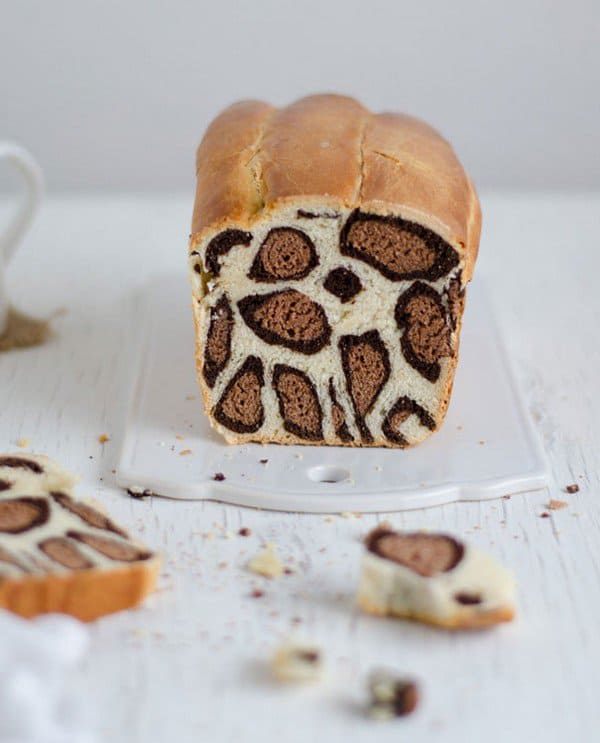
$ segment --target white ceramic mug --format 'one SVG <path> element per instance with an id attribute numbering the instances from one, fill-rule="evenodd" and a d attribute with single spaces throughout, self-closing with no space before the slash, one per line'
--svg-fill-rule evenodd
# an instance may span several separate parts
<path id="1" fill-rule="evenodd" d="M 5 268 L 13 256 L 22 238 L 30 226 L 39 205 L 42 192 L 43 180 L 40 168 L 29 152 L 15 143 L 6 141 L 0 141 L 0 161 L 6 160 L 16 168 L 24 179 L 26 190 L 24 198 L 8 225 L 0 234 L 0 335 L 5 331 L 8 315 L 8 297 L 4 280 L 4 274 Z"/>

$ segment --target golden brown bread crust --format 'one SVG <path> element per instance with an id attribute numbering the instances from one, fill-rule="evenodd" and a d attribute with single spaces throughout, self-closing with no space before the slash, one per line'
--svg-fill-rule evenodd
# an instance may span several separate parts
<path id="1" fill-rule="evenodd" d="M 374 115 L 352 98 L 328 94 L 309 96 L 279 110 L 259 101 L 245 101 L 230 106 L 211 123 L 197 151 L 197 187 L 192 223 L 191 249 L 201 241 L 206 232 L 214 232 L 228 222 L 240 228 L 249 227 L 260 212 L 281 202 L 302 197 L 303 203 L 330 201 L 332 206 L 358 207 L 376 213 L 397 213 L 431 227 L 457 250 L 465 262 L 465 281 L 470 280 L 479 245 L 481 214 L 476 192 L 450 145 L 430 126 L 410 116 L 388 113 Z"/>
<path id="2" fill-rule="evenodd" d="M 261 191 L 252 164 L 265 122 L 274 109 L 267 104 L 259 101 L 241 101 L 224 110 L 209 126 L 197 151 L 196 164 L 197 186 L 191 233 L 196 233 L 225 218 L 245 220 L 260 208 L 259 195 Z"/>
<path id="3" fill-rule="evenodd" d="M 155 588 L 160 562 L 156 557 L 144 562 L 111 570 L 88 570 L 65 573 L 8 578 L 0 580 L 0 607 L 27 618 L 43 613 L 62 613 L 69 614 L 83 621 L 91 621 L 105 615 L 136 606 Z"/>
<path id="4" fill-rule="evenodd" d="M 390 611 L 385 611 L 380 607 L 370 603 L 361 597 L 358 602 L 360 608 L 367 613 L 376 616 L 391 616 L 416 621 L 451 630 L 483 629 L 498 624 L 512 621 L 516 615 L 514 609 L 509 607 L 501 607 L 477 614 L 468 611 L 458 612 L 445 619 L 424 614 L 412 613 L 413 614 Z"/>

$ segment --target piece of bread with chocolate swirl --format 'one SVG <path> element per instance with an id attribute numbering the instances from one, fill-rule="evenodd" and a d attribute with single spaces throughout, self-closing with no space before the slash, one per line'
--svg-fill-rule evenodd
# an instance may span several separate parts
<path id="1" fill-rule="evenodd" d="M 212 424 L 231 443 L 250 441 L 315 444 L 404 447 L 422 441 L 442 423 L 449 401 L 456 364 L 466 285 L 471 278 L 478 248 L 481 217 L 476 191 L 449 144 L 430 126 L 412 117 L 394 113 L 372 114 L 354 99 L 334 95 L 316 95 L 278 110 L 256 100 L 234 104 L 212 121 L 197 151 L 197 187 L 190 246 L 190 263 L 197 342 L 197 367 L 205 408 Z"/>
<path id="2" fill-rule="evenodd" d="M 446 534 L 419 532 L 397 532 L 387 526 L 380 526 L 366 537 L 357 601 L 360 607 L 368 613 L 408 618 L 452 629 L 468 629 L 488 626 L 512 620 L 515 613 L 515 583 L 508 571 L 483 552 Z"/>
<path id="3" fill-rule="evenodd" d="M 77 478 L 46 457 L 37 455 L 8 454 L 0 456 L 0 607 L 26 617 L 49 612 L 67 613 L 86 621 L 136 605 L 154 589 L 160 563 L 157 556 L 131 539 L 125 531 L 100 511 L 81 501 L 73 499 L 71 490 Z"/>

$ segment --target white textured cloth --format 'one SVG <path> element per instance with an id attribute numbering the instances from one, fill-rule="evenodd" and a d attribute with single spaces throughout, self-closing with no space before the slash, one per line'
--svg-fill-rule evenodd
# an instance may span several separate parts
<path id="1" fill-rule="evenodd" d="M 57 615 L 45 615 L 32 620 L 26 620 L 0 610 L 0 742 L 5 743 L 93 743 L 96 739 L 85 729 L 81 719 L 80 700 L 68 693 L 67 682 L 87 653 L 90 637 L 84 624 L 67 616 Z"/>

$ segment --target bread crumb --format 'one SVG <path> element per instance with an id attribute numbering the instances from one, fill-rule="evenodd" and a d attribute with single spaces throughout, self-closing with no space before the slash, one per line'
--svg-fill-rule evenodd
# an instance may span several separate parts
<path id="1" fill-rule="evenodd" d="M 175 437 L 177 440 L 184 440 L 184 436 L 179 434 L 175 435 Z"/>
<path id="2" fill-rule="evenodd" d="M 370 675 L 368 684 L 369 686 L 370 700 L 368 708 L 368 713 L 371 718 L 377 720 L 386 720 L 411 714 L 419 704 L 419 692 L 417 684 L 413 680 L 398 677 L 386 671 L 377 671 Z"/>
<path id="3" fill-rule="evenodd" d="M 30 446 L 31 442 L 29 438 L 23 437 L 24 438 L 19 438 L 16 443 L 19 448 L 26 448 Z"/>
<path id="4" fill-rule="evenodd" d="M 546 507 L 551 510 L 559 510 L 567 507 L 570 505 L 566 502 L 561 500 L 551 499 L 548 503 Z"/>
<path id="5" fill-rule="evenodd" d="M 189 449 L 185 449 L 179 452 L 180 456 L 186 456 L 191 454 L 193 450 Z"/>
<path id="6" fill-rule="evenodd" d="M 324 669 L 322 654 L 319 648 L 312 644 L 298 643 L 286 643 L 278 648 L 273 657 L 271 665 L 273 674 L 278 681 L 289 683 L 313 683 L 318 681 L 322 678 Z"/>
<path id="7" fill-rule="evenodd" d="M 272 579 L 280 577 L 284 571 L 284 567 L 276 552 L 276 545 L 269 543 L 247 563 L 247 569 L 252 572 L 267 578 Z"/>
<path id="8" fill-rule="evenodd" d="M 324 523 L 325 522 L 327 523 L 331 523 L 335 520 L 330 516 L 323 518 Z"/>
<path id="9" fill-rule="evenodd" d="M 98 437 L 98 441 L 100 444 L 104 444 L 110 441 L 110 437 L 106 434 L 100 434 Z"/>
<path id="10" fill-rule="evenodd" d="M 359 518 L 357 514 L 352 512 L 345 511 L 340 513 L 339 516 L 348 520 L 355 520 Z"/>

